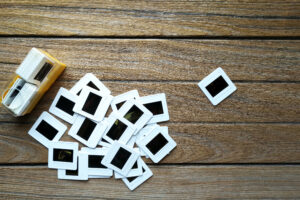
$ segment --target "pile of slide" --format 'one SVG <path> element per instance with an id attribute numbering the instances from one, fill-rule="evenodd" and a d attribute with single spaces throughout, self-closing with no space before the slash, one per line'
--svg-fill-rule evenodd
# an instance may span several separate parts
<path id="1" fill-rule="evenodd" d="M 168 127 L 158 125 L 159 122 L 169 121 L 169 116 L 165 93 L 163 93 L 140 97 L 137 90 L 132 90 L 123 94 L 113 97 L 109 89 L 98 79 L 93 74 L 89 73 L 83 77 L 69 90 L 64 88 L 60 88 L 48 112 L 44 111 L 37 120 L 29 131 L 29 134 L 48 149 L 48 168 L 58 169 L 58 179 L 81 180 L 87 180 L 90 178 L 109 178 L 114 175 L 115 179 L 121 179 L 127 185 L 130 190 L 134 190 L 153 175 L 152 171 L 145 163 L 141 157 L 144 156 L 151 159 L 154 163 L 158 163 L 176 147 L 176 142 L 168 135 Z M 78 142 L 61 141 L 62 136 L 67 131 L 67 126 L 57 119 L 53 115 L 72 125 L 67 133 L 82 144 L 80 150 Z M 109 107 L 111 107 L 112 112 L 108 115 Z"/>

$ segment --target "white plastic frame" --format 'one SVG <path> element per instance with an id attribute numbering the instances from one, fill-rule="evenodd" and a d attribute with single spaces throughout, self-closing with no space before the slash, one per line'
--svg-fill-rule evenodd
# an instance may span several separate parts
<path id="1" fill-rule="evenodd" d="M 70 93 L 71 92 L 76 95 L 86 86 L 89 87 L 87 84 L 90 82 L 92 82 L 99 90 L 100 91 L 107 94 L 107 95 L 111 94 L 111 91 L 98 79 L 95 75 L 91 73 L 87 73 L 70 89 Z"/>
<path id="2" fill-rule="evenodd" d="M 156 94 L 147 96 L 140 97 L 139 100 L 143 105 L 150 103 L 161 102 L 162 106 L 163 112 L 162 114 L 154 115 L 152 112 L 153 116 L 148 123 L 149 124 L 161 122 L 167 121 L 169 120 L 169 116 L 167 104 L 166 97 L 165 93 L 158 93 L 160 94 Z M 149 111 L 151 112 L 150 109 Z"/>
<path id="3" fill-rule="evenodd" d="M 78 100 L 78 96 L 75 95 L 66 89 L 62 87 L 61 87 L 58 92 L 55 98 L 50 107 L 49 112 L 62 119 L 67 122 L 71 124 L 73 124 L 75 120 L 78 115 L 78 114 L 74 112 L 73 115 L 71 115 L 68 113 L 64 111 L 57 107 L 56 106 L 56 105 L 61 97 L 62 96 L 75 103 L 73 108 L 74 108 Z"/>
<path id="4" fill-rule="evenodd" d="M 35 85 L 39 85 L 42 83 L 39 81 L 34 79 L 34 78 L 39 72 L 42 68 L 46 62 L 52 65 L 52 68 L 47 74 L 43 80 L 45 80 L 47 77 L 55 67 L 55 63 L 52 59 L 42 52 L 36 48 L 32 48 L 26 56 L 25 58 L 17 69 L 16 72 L 16 74 L 20 75 L 23 79 L 30 83 L 37 84 Z"/>
<path id="5" fill-rule="evenodd" d="M 143 128 L 136 134 L 136 138 L 135 143 L 138 141 L 139 141 L 146 137 L 154 128 L 159 127 L 159 125 L 158 125 L 154 123 L 155 124 L 149 124 Z M 149 157 L 141 148 L 137 148 L 139 149 L 140 156 L 145 156 L 146 158 L 150 158 Z"/>
<path id="6" fill-rule="evenodd" d="M 227 75 L 223 70 L 223 69 L 219 67 L 206 77 L 198 83 L 198 85 L 203 92 L 207 97 L 213 105 L 217 105 L 222 101 L 229 96 L 237 89 L 233 82 L 231 81 Z M 220 92 L 214 97 L 212 96 L 206 88 L 206 87 L 219 77 L 222 76 L 225 81 L 227 82 L 228 86 Z"/>
<path id="7" fill-rule="evenodd" d="M 68 175 L 66 174 L 67 170 L 65 169 L 58 169 L 58 179 L 75 180 L 88 180 L 88 173 L 87 168 L 88 164 L 87 157 L 86 157 L 80 152 L 78 152 L 78 175 Z"/>
<path id="8" fill-rule="evenodd" d="M 11 99 L 11 94 L 16 88 L 16 86 L 15 85 L 11 87 L 8 91 L 7 95 L 5 97 L 2 102 L 2 104 L 17 116 L 21 116 L 26 109 L 27 109 L 29 104 L 30 104 L 32 99 L 36 94 L 38 90 L 36 85 L 26 82 L 25 83 L 21 89 L 17 91 L 19 91 L 19 92 L 12 100 L 12 101 L 8 107 L 7 103 L 8 102 L 6 101 Z"/>
<path id="9" fill-rule="evenodd" d="M 126 178 L 121 179 L 123 180 L 123 181 L 130 190 L 134 190 L 135 189 L 151 177 L 153 174 L 149 167 L 148 167 L 142 159 L 140 159 L 141 161 L 142 167 L 145 171 L 143 172 L 141 176 L 136 177 L 132 182 L 128 182 L 130 181 Z"/>
<path id="10" fill-rule="evenodd" d="M 95 148 L 99 142 L 102 137 L 103 134 L 107 127 L 107 124 L 104 122 L 97 122 L 95 121 L 80 115 L 79 114 L 69 131 L 68 134 L 69 135 L 83 144 L 91 148 Z M 95 123 L 96 123 L 96 125 L 89 138 L 86 140 L 77 134 L 86 119 L 87 119 Z"/>
<path id="11" fill-rule="evenodd" d="M 147 154 L 154 163 L 158 163 L 161 160 L 173 150 L 176 146 L 176 142 L 169 136 L 168 131 L 168 127 L 157 127 L 151 131 L 144 139 L 137 141 L 137 145 Z M 164 138 L 168 141 L 166 145 L 163 147 L 154 155 L 146 146 L 149 142 L 153 140 L 160 132 Z"/>
<path id="12" fill-rule="evenodd" d="M 145 138 L 148 134 L 152 132 L 152 130 L 153 130 L 158 127 L 161 127 L 157 124 L 150 124 L 144 127 L 136 134 L 136 138 L 135 142 L 139 141 Z"/>
<path id="13" fill-rule="evenodd" d="M 136 141 L 137 136 L 135 135 L 134 134 L 126 144 L 125 142 L 126 145 L 132 148 L 133 148 Z"/>
<path id="14" fill-rule="evenodd" d="M 131 177 L 138 176 L 142 175 L 142 159 L 139 157 L 137 161 L 136 160 L 138 168 L 135 169 L 131 169 L 127 175 L 126 177 Z M 125 178 L 125 177 L 116 172 L 114 174 L 115 179 L 118 179 Z M 135 149 L 134 149 L 135 151 L 137 150 Z"/>
<path id="15" fill-rule="evenodd" d="M 111 146 L 111 144 L 107 142 L 103 141 L 103 134 L 98 144 L 99 145 L 103 147 L 104 148 L 110 148 Z M 106 116 L 102 121 L 103 122 L 107 124 L 108 124 Z"/>
<path id="16" fill-rule="evenodd" d="M 139 156 L 139 154 L 131 148 L 130 148 L 123 144 L 118 142 L 119 141 L 115 141 L 112 145 L 108 152 L 104 157 L 101 163 L 105 166 L 115 171 L 124 176 L 128 176 L 127 175 L 138 158 Z M 124 165 L 122 169 L 120 169 L 111 163 L 117 153 L 121 147 L 125 149 L 127 151 L 131 153 L 130 157 L 128 159 Z"/>
<path id="17" fill-rule="evenodd" d="M 120 109 L 119 111 L 120 115 L 124 117 L 131 108 L 132 107 L 135 105 L 137 107 L 143 112 L 142 116 L 133 124 L 133 126 L 135 129 L 134 135 L 141 129 L 142 129 L 147 122 L 153 117 L 153 114 L 144 106 L 136 100 L 127 100 Z M 130 120 L 129 122 L 131 123 Z"/>
<path id="18" fill-rule="evenodd" d="M 150 158 L 144 153 L 146 152 L 144 152 L 138 147 L 134 147 L 134 145 L 136 142 L 137 137 L 139 133 L 135 135 L 130 138 L 130 140 L 125 144 L 128 146 L 132 148 L 137 152 L 141 155 L 139 156 L 145 156 L 146 158 Z M 128 178 L 128 175 L 127 176 Z"/>
<path id="19" fill-rule="evenodd" d="M 87 166 L 88 176 L 92 176 L 103 177 L 110 177 L 114 174 L 113 173 L 112 169 L 106 168 L 89 168 L 87 164 Z M 98 148 L 92 149 L 83 147 L 82 149 L 81 147 L 81 151 L 86 159 L 88 163 L 88 157 L 91 155 L 96 155 L 105 156 L 107 154 L 108 150 L 108 148 Z"/>
<path id="20" fill-rule="evenodd" d="M 73 111 L 91 119 L 98 122 L 102 121 L 109 107 L 113 97 L 112 96 L 107 94 L 104 92 L 96 90 L 87 86 L 85 86 L 82 90 L 79 96 L 79 99 L 75 105 L 73 109 Z M 102 98 L 96 109 L 95 113 L 93 115 L 89 113 L 82 110 L 83 107 L 86 101 L 88 96 L 90 93 L 94 93 L 94 94 L 99 96 Z"/>
<path id="21" fill-rule="evenodd" d="M 88 178 L 91 179 L 89 178 L 96 179 L 104 179 L 112 177 L 110 176 L 103 176 L 93 175 L 89 175 Z"/>
<path id="22" fill-rule="evenodd" d="M 102 140 L 104 138 L 101 138 L 98 144 L 99 145 L 103 147 L 105 147 L 110 148 L 111 146 L 111 144 L 106 142 Z"/>
<path id="23" fill-rule="evenodd" d="M 130 139 L 126 144 L 128 146 L 132 148 L 137 152 L 141 155 L 139 156 L 146 156 L 147 159 L 149 157 L 138 147 L 134 147 L 135 143 L 136 143 L 137 137 L 139 134 L 139 132 L 137 135 L 133 135 Z M 127 176 L 128 178 L 128 175 Z"/>
<path id="24" fill-rule="evenodd" d="M 132 135 L 134 134 L 135 130 L 135 129 L 132 123 L 131 123 L 127 120 L 115 112 L 112 112 L 109 117 L 108 117 L 106 121 L 108 123 L 107 130 L 106 128 L 104 135 L 103 133 L 103 138 L 107 141 L 112 144 L 114 141 L 113 139 L 107 136 L 107 134 L 114 124 L 115 121 L 118 120 L 125 124 L 127 127 L 121 136 L 118 140 L 119 141 L 125 144 L 129 141 Z"/>
<path id="25" fill-rule="evenodd" d="M 46 147 L 48 148 L 50 143 L 59 141 L 59 140 L 65 132 L 67 130 L 67 126 L 66 126 L 50 114 L 48 112 L 44 111 L 39 117 L 32 127 L 31 128 L 28 133 L 30 135 L 40 143 Z M 43 120 L 50 125 L 59 132 L 57 132 L 57 133 L 51 141 L 35 129 L 40 125 L 40 124 L 42 121 Z"/>
<path id="26" fill-rule="evenodd" d="M 118 109 L 116 105 L 123 102 L 125 103 L 127 100 L 132 99 L 137 99 L 139 98 L 139 94 L 137 90 L 132 90 L 127 92 L 114 97 L 111 103 L 111 106 L 113 111 L 117 111 Z"/>
<path id="27" fill-rule="evenodd" d="M 48 153 L 48 166 L 49 168 L 60 169 L 66 169 L 73 170 L 77 169 L 78 150 L 78 146 L 79 146 L 77 142 L 65 142 L 59 141 L 61 142 L 51 142 L 49 146 Z M 56 149 L 64 149 L 73 150 L 73 160 L 72 162 L 68 162 L 54 161 L 53 158 L 53 150 Z"/>
<path id="28" fill-rule="evenodd" d="M 7 88 L 7 93 L 4 98 L 3 98 L 5 91 L 4 91 L 2 96 L 0 97 L 2 97 L 2 101 L 1 103 L 6 107 L 10 109 L 12 108 L 9 108 L 11 104 L 12 104 L 14 100 L 19 94 L 13 97 L 10 96 L 15 92 L 15 90 L 19 92 L 21 92 L 22 87 L 24 87 L 26 83 L 26 81 L 25 80 L 21 78 L 17 78 L 13 84 L 10 88 Z M 28 93 L 24 94 L 27 95 L 27 94 Z"/>

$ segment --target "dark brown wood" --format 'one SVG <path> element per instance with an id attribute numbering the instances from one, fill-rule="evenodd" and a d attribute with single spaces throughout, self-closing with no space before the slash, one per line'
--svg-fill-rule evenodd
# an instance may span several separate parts
<path id="1" fill-rule="evenodd" d="M 176 36 L 259 36 L 299 36 L 300 25 L 299 14 L 300 7 L 299 2 L 295 0 L 283 1 L 276 0 L 256 1 L 237 1 L 233 0 L 225 1 L 189 1 L 185 0 L 175 1 L 120 1 L 71 1 L 67 0 L 43 1 L 28 0 L 24 1 L 18 1 L 2 0 L 0 4 L 0 34 L 13 35 L 78 36 Z"/>
<path id="2" fill-rule="evenodd" d="M 67 69 L 61 80 L 77 80 L 87 72 L 92 72 L 102 80 L 136 80 L 183 81 L 193 81 L 197 82 L 214 70 L 219 67 L 223 68 L 232 80 L 251 81 L 300 81 L 300 42 L 297 40 L 270 40 L 265 41 L 257 40 L 148 40 L 134 39 L 130 40 L 114 39 L 64 39 L 32 38 L 0 38 L 0 80 L 8 80 L 10 76 L 21 62 L 32 47 L 37 47 L 45 50 L 61 61 L 67 64 Z"/>
<path id="3" fill-rule="evenodd" d="M 57 170 L 48 169 L 45 167 L 0 167 L 1 197 L 5 199 L 55 199 L 114 199 L 170 199 L 270 199 L 275 197 L 279 199 L 300 199 L 300 166 L 192 166 L 178 166 L 149 166 L 155 175 L 132 193 L 121 180 L 109 179 L 98 179 L 86 181 L 75 181 L 57 180 Z"/>
<path id="4" fill-rule="evenodd" d="M 204 124 L 182 123 L 166 123 L 165 125 L 169 127 L 169 133 L 177 143 L 177 147 L 160 163 L 296 163 L 300 161 L 299 148 L 300 135 L 299 134 L 300 124 Z M 26 133 L 33 124 L 2 123 L 0 131 L 0 142 L 1 150 L 0 163 L 4 164 L 7 163 L 47 163 L 48 155 L 47 149 Z M 64 141 L 76 141 L 65 133 L 62 139 Z M 152 162 L 147 158 L 148 163 Z"/>

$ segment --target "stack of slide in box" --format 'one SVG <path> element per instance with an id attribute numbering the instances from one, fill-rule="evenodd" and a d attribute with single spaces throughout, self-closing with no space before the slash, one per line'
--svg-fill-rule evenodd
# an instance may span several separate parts
<path id="1" fill-rule="evenodd" d="M 114 174 L 115 179 L 121 179 L 132 191 L 152 176 L 152 172 L 141 157 L 144 156 L 151 159 L 154 163 L 158 163 L 176 147 L 176 142 L 168 135 L 168 127 L 164 127 L 157 124 L 169 120 L 168 108 L 167 106 L 166 97 L 164 93 L 140 97 L 137 90 L 133 90 L 120 95 L 113 97 L 109 89 L 98 79 L 93 74 L 89 73 L 83 77 L 69 90 L 60 88 L 49 110 L 50 114 L 45 111 L 40 116 L 29 131 L 30 135 L 43 145 L 48 148 L 48 167 L 58 169 L 58 179 L 81 180 L 87 180 L 90 178 L 109 178 Z M 67 129 L 67 126 L 57 119 L 53 115 L 72 125 L 67 134 L 86 146 L 79 149 L 79 144 L 76 142 L 59 141 Z M 110 106 L 113 111 L 105 118 Z"/>

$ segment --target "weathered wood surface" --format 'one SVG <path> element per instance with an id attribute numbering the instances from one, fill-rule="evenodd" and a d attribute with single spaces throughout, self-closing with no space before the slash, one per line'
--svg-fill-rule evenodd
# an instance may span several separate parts
<path id="1" fill-rule="evenodd" d="M 11 74 L 22 60 L 31 46 L 36 46 L 47 50 L 55 56 L 66 63 L 68 67 L 59 80 L 49 92 L 39 106 L 39 110 L 32 114 L 33 118 L 22 118 L 21 122 L 28 121 L 32 122 L 39 114 L 41 110 L 47 110 L 59 87 L 70 88 L 85 72 L 91 72 L 95 74 L 109 86 L 115 95 L 131 89 L 139 89 L 141 95 L 163 92 L 167 93 L 171 117 L 171 122 L 299 122 L 299 88 L 298 83 L 300 75 L 299 54 L 299 41 L 270 41 L 206 40 L 138 40 L 52 39 L 2 38 L 0 48 L 1 80 L 8 80 Z M 211 105 L 196 84 L 211 71 L 218 66 L 222 66 L 231 78 L 237 81 L 238 90 L 226 102 L 216 107 Z M 2 108 L 0 114 L 0 121 L 15 121 Z"/>
<path id="2" fill-rule="evenodd" d="M 280 199 L 300 199 L 300 166 L 198 166 L 175 166 L 149 166 L 155 175 L 133 192 L 129 191 L 122 181 L 112 179 L 90 180 L 88 182 L 74 181 L 58 180 L 56 170 L 51 170 L 44 167 L 0 167 L 0 184 L 1 188 L 0 192 L 1 198 L 18 199 L 112 199 L 196 199 Z"/>
<path id="3" fill-rule="evenodd" d="M 0 80 L 8 80 L 17 67 L 32 47 L 38 47 L 47 51 L 60 60 L 67 64 L 68 68 L 60 80 L 77 80 L 84 74 L 90 71 L 102 80 L 151 80 L 170 81 L 174 80 L 183 81 L 198 81 L 207 75 L 217 67 L 222 67 L 232 80 L 251 81 L 300 81 L 300 44 L 299 40 L 166 40 L 116 39 L 64 39 L 32 38 L 15 38 L 0 38 Z"/>
<path id="4" fill-rule="evenodd" d="M 78 36 L 179 36 L 279 36 L 299 36 L 300 24 L 300 19 L 299 14 L 300 6 L 299 1 L 295 0 L 283 1 L 276 0 L 256 1 L 237 1 L 233 0 L 225 1 L 188 1 L 184 0 L 178 1 L 108 1 L 74 1 L 61 0 L 49 1 L 36 0 L 18 1 L 2 0 L 0 4 L 0 34 L 13 35 Z"/>
<path id="5" fill-rule="evenodd" d="M 60 1 L 32 0 L 1 0 L 0 5 L 0 81 L 1 89 L 24 58 L 30 48 L 37 47 L 45 50 L 68 65 L 64 73 L 47 93 L 31 114 L 22 118 L 13 118 L 0 107 L 0 199 L 154 199 L 300 199 L 300 104 L 300 43 L 297 39 L 300 35 L 300 2 L 296 0 L 282 1 L 277 0 L 253 1 L 244 0 L 212 1 L 144 1 L 92 1 L 64 0 Z M 113 179 L 91 180 L 87 182 L 58 180 L 56 170 L 47 169 L 47 150 L 26 133 L 43 110 L 47 110 L 60 87 L 70 88 L 81 76 L 91 71 L 109 87 L 114 95 L 137 88 L 141 95 L 166 92 L 171 121 L 162 124 L 169 127 L 170 134 L 177 143 L 177 148 L 158 165 L 154 165 L 148 160 L 154 176 L 134 192 L 130 192 L 122 182 Z M 218 106 L 213 107 L 197 86 L 197 82 L 218 67 L 222 67 L 237 86 L 238 90 Z M 66 134 L 61 139 L 75 141 Z"/>
<path id="6" fill-rule="evenodd" d="M 299 147 L 300 145 L 299 124 L 216 124 L 168 123 L 166 124 L 169 128 L 169 133 L 177 143 L 177 148 L 170 153 L 161 163 L 296 163 L 300 161 Z M 47 149 L 26 133 L 33 124 L 2 123 L 0 131 L 0 164 L 11 163 L 47 163 L 47 159 L 48 153 Z M 64 141 L 76 141 L 65 133 L 62 139 Z M 148 159 L 147 162 L 152 163 Z"/>

